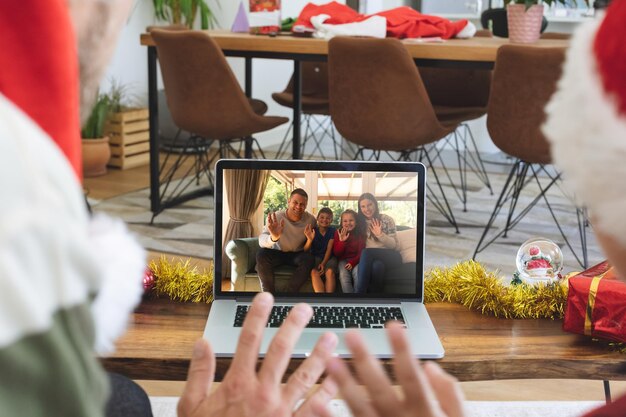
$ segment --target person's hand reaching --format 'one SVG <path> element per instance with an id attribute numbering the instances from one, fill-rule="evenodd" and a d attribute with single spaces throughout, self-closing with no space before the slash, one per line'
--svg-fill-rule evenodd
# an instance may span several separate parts
<path id="1" fill-rule="evenodd" d="M 387 329 L 390 343 L 394 352 L 394 369 L 398 383 L 403 391 L 401 395 L 394 389 L 380 362 L 369 354 L 363 339 L 357 331 L 351 331 L 346 334 L 346 343 L 353 355 L 353 363 L 358 379 L 353 377 L 344 362 L 337 358 L 331 359 L 328 366 L 328 374 L 338 385 L 342 396 L 350 408 L 354 416 L 365 417 L 389 416 L 400 417 L 464 417 L 463 394 L 456 379 L 441 369 L 435 362 L 429 361 L 422 364 L 412 357 L 404 330 L 400 325 L 393 323 Z M 316 411 L 320 416 L 331 417 L 330 411 L 320 404 L 316 404 Z M 371 400 L 364 399 L 362 389 L 358 384 L 363 384 Z"/>
<path id="2" fill-rule="evenodd" d="M 310 241 L 313 241 L 315 237 L 315 231 L 312 225 L 311 224 L 307 224 L 305 227 L 304 232 L 305 237 Z"/>
<path id="3" fill-rule="evenodd" d="M 379 220 L 374 218 L 370 223 L 369 228 L 370 232 L 376 237 L 380 237 L 383 233 L 382 228 L 382 224 Z"/>
<path id="4" fill-rule="evenodd" d="M 312 316 L 312 308 L 305 304 L 299 304 L 294 307 L 272 341 L 259 371 L 255 371 L 262 337 L 273 303 L 273 299 L 270 293 L 260 293 L 254 299 L 243 325 L 236 352 L 231 365 L 222 382 L 212 393 L 211 388 L 216 366 L 215 357 L 208 343 L 204 340 L 199 340 L 195 345 L 185 388 L 178 405 L 178 417 L 185 417 L 248 417 L 313 416 L 316 409 L 324 409 L 324 405 L 335 395 L 337 388 L 333 381 L 327 378 L 314 393 L 310 396 L 294 411 L 297 402 L 304 398 L 320 377 L 337 343 L 337 336 L 332 333 L 325 333 L 320 338 L 311 354 L 289 378 L 286 384 L 281 385 L 282 378 L 291 358 L 291 353 L 302 331 Z"/>
<path id="5" fill-rule="evenodd" d="M 276 214 L 276 212 L 269 213 L 267 220 L 267 228 L 270 234 L 271 239 L 275 242 L 279 240 L 284 228 L 285 221 L 286 220 L 282 219 L 278 222 Z"/>

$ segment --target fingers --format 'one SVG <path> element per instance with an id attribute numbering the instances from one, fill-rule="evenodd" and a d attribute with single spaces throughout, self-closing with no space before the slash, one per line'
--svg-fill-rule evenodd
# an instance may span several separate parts
<path id="1" fill-rule="evenodd" d="M 177 407 L 179 416 L 183 417 L 191 415 L 198 407 L 206 397 L 213 381 L 215 369 L 215 357 L 207 341 L 202 338 L 195 343 L 192 357 L 184 390 Z"/>
<path id="2" fill-rule="evenodd" d="M 361 334 L 355 331 L 349 331 L 345 337 L 346 343 L 353 356 L 353 361 L 359 379 L 365 386 L 372 400 L 373 407 L 377 410 L 379 415 L 394 415 L 401 408 L 401 403 L 393 389 L 390 381 L 380 362 L 369 353 Z"/>
<path id="3" fill-rule="evenodd" d="M 327 366 L 327 370 L 330 376 L 338 385 L 342 396 L 352 411 L 352 415 L 362 417 L 376 417 L 377 413 L 369 401 L 364 400 L 362 391 L 348 369 L 344 362 L 337 358 L 331 358 Z"/>
<path id="4" fill-rule="evenodd" d="M 271 342 L 259 373 L 259 379 L 261 383 L 276 385 L 280 384 L 283 375 L 291 358 L 291 353 L 302 331 L 309 321 L 313 313 L 312 308 L 306 304 L 297 304 L 290 312 Z"/>
<path id="5" fill-rule="evenodd" d="M 237 347 L 229 372 L 246 373 L 254 376 L 256 363 L 258 358 L 259 349 L 263 333 L 266 326 L 273 303 L 273 298 L 270 293 L 264 292 L 256 295 L 248 312 L 244 321 Z"/>
<path id="6" fill-rule="evenodd" d="M 405 403 L 408 408 L 413 410 L 413 414 L 420 415 L 434 415 L 433 407 L 436 407 L 436 399 L 420 366 L 411 354 L 409 344 L 403 328 L 397 323 L 390 323 L 387 328 L 388 337 L 394 353 L 394 362 L 393 364 L 397 379 L 403 389 L 405 397 Z"/>
<path id="7" fill-rule="evenodd" d="M 337 345 L 337 336 L 333 333 L 324 333 L 317 342 L 310 355 L 289 378 L 284 389 L 284 401 L 288 404 L 293 407 L 311 388 L 315 384 L 326 368 L 326 364 L 332 355 Z M 326 399 L 325 403 L 329 401 L 336 393 L 336 384 L 328 382 L 332 385 L 324 387 L 327 389 L 331 386 L 335 387 L 335 391 L 331 393 L 325 391 L 318 394 L 322 400 L 328 395 L 331 396 Z"/>
<path id="8" fill-rule="evenodd" d="M 333 415 L 327 407 L 328 403 L 335 397 L 338 391 L 338 387 L 335 381 L 331 378 L 327 377 L 314 394 L 309 397 L 298 409 L 295 414 L 295 417 L 315 416 L 326 417 L 332 417 Z"/>
<path id="9" fill-rule="evenodd" d="M 465 414 L 463 406 L 464 396 L 457 379 L 445 372 L 436 362 L 429 361 L 424 363 L 423 369 L 429 382 L 440 405 L 446 416 L 451 417 L 461 417 Z"/>

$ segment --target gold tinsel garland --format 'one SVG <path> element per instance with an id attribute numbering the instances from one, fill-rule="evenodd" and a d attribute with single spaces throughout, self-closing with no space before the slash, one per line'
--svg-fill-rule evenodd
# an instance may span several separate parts
<path id="1" fill-rule="evenodd" d="M 562 318 L 567 294 L 567 287 L 561 283 L 533 286 L 523 284 L 517 285 L 507 285 L 495 273 L 486 271 L 483 266 L 474 261 L 466 261 L 449 268 L 435 268 L 427 273 L 425 284 L 425 302 L 454 302 L 483 313 L 505 318 Z M 212 302 L 213 268 L 199 270 L 190 259 L 183 261 L 168 260 L 163 256 L 157 261 L 152 261 L 149 266 L 155 278 L 154 292 L 159 296 L 163 295 L 177 301 Z"/>
<path id="2" fill-rule="evenodd" d="M 491 314 L 497 317 L 510 318 L 545 318 L 558 319 L 563 317 L 567 294 L 567 286 L 560 282 L 545 285 L 541 284 L 534 286 L 524 284 L 508 285 L 493 272 L 487 272 L 482 265 L 472 260 L 462 262 L 450 268 L 434 268 L 426 274 L 424 294 L 425 302 L 452 302 L 461 304 L 471 309 L 477 310 L 484 314 Z"/>
<path id="3" fill-rule="evenodd" d="M 200 272 L 197 266 L 192 263 L 191 258 L 185 261 L 175 260 L 168 261 L 164 255 L 157 261 L 151 261 L 149 267 L 154 276 L 154 285 L 153 292 L 158 296 L 166 296 L 176 301 L 182 301 L 203 302 L 210 303 L 213 299 L 213 288 L 214 272 L 212 266 L 207 270 L 203 268 Z"/>

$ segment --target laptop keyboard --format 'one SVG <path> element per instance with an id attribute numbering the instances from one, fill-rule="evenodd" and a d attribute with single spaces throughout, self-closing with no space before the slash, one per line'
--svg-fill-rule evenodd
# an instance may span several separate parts
<path id="1" fill-rule="evenodd" d="M 314 313 L 312 318 L 306 328 L 383 328 L 387 321 L 394 320 L 404 324 L 405 320 L 399 307 L 384 307 L 362 306 L 343 307 L 339 306 L 312 306 Z M 279 327 L 285 319 L 292 307 L 293 306 L 274 306 L 268 321 L 267 327 Z M 242 327 L 249 306 L 240 304 L 237 308 L 234 323 L 234 327 Z"/>

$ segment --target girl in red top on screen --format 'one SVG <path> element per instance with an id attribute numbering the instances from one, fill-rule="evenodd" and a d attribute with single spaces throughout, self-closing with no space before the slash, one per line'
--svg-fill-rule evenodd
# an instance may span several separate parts
<path id="1" fill-rule="evenodd" d="M 357 220 L 357 214 L 354 210 L 348 209 L 341 214 L 341 228 L 335 232 L 333 248 L 333 252 L 338 260 L 339 279 L 343 293 L 354 293 L 357 285 L 358 265 L 362 251 L 365 247 L 365 235 Z"/>

